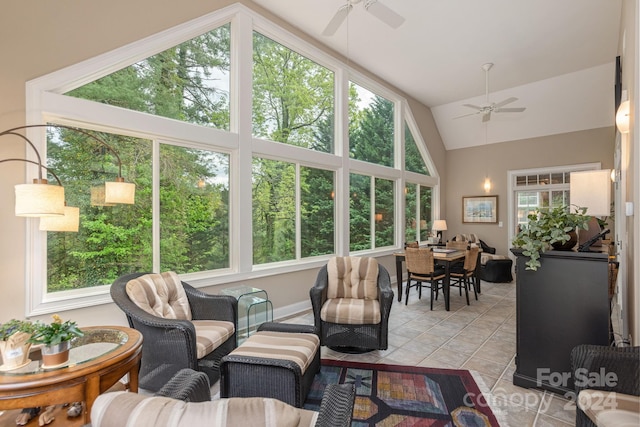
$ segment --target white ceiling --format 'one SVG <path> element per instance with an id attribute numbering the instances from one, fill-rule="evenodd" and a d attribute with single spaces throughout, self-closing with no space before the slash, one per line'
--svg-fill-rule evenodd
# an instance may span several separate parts
<path id="1" fill-rule="evenodd" d="M 485 130 L 488 143 L 521 139 L 614 125 L 613 83 L 615 58 L 618 54 L 621 0 L 377 0 L 407 19 L 399 28 L 393 29 L 363 8 L 363 2 L 355 4 L 347 19 L 332 37 L 320 34 L 336 12 L 348 0 L 253 0 L 258 4 L 430 107 L 446 148 L 456 149 L 485 143 Z M 480 115 L 453 119 L 474 111 L 461 104 L 485 105 L 485 74 L 481 66 L 487 62 L 495 63 L 489 74 L 490 102 L 498 102 L 509 97 L 519 98 L 507 107 L 526 107 L 526 112 L 493 114 L 485 129 Z"/>

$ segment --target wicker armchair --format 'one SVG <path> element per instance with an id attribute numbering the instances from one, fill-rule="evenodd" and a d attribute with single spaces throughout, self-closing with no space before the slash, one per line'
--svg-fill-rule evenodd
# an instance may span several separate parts
<path id="1" fill-rule="evenodd" d="M 266 400 L 270 400 L 277 411 L 275 415 L 277 423 L 281 414 L 286 413 L 289 417 L 288 421 L 294 421 L 297 415 L 300 419 L 297 426 L 334 427 L 347 427 L 351 425 L 355 394 L 355 387 L 351 384 L 330 384 L 325 389 L 319 412 L 294 408 L 278 400 L 255 398 L 232 398 L 211 401 L 210 388 L 205 374 L 188 369 L 182 369 L 154 396 L 144 396 L 136 393 L 122 392 L 112 392 L 99 395 L 91 409 L 92 427 L 120 427 L 126 425 L 138 425 L 141 419 L 148 425 L 159 427 L 194 427 L 218 425 L 219 420 L 226 419 L 226 425 L 265 425 L 264 416 L 275 414 L 260 410 L 260 404 Z"/>
<path id="2" fill-rule="evenodd" d="M 181 369 L 188 368 L 206 373 L 211 384 L 219 380 L 219 366 L 221 358 L 233 350 L 236 346 L 237 314 L 237 301 L 233 296 L 217 295 L 210 295 L 197 290 L 188 284 L 175 279 L 184 290 L 192 320 L 187 320 L 183 317 L 159 316 L 146 311 L 131 299 L 127 291 L 127 282 L 142 279 L 147 273 L 135 273 L 120 277 L 112 285 L 110 291 L 113 300 L 124 313 L 130 326 L 143 334 L 144 341 L 139 379 L 140 387 L 153 392 L 157 391 L 162 387 Z M 233 328 L 229 327 L 226 333 L 221 335 L 223 342 L 216 342 L 216 329 L 220 323 L 214 321 L 232 322 Z"/>
<path id="3" fill-rule="evenodd" d="M 345 257 L 335 257 L 319 270 L 314 286 L 310 289 L 310 297 L 313 309 L 315 326 L 320 337 L 321 344 L 342 351 L 364 351 L 377 349 L 384 350 L 388 348 L 388 321 L 394 294 L 390 285 L 390 279 L 388 271 L 373 258 Z M 335 297 L 343 291 L 336 292 L 330 288 L 350 281 L 355 292 L 357 280 L 364 286 L 369 280 L 373 280 L 375 291 L 363 298 L 345 297 Z M 377 278 L 357 278 L 357 274 L 365 270 L 370 274 L 377 274 Z M 379 311 L 379 320 L 377 312 L 372 318 L 368 318 L 368 313 L 361 313 L 369 309 Z M 349 315 L 340 319 L 340 310 Z M 356 317 L 364 315 L 365 320 L 359 321 Z M 330 285 L 330 276 L 336 284 Z M 335 278 L 336 273 L 341 276 Z M 352 309 L 345 309 L 348 305 Z M 337 303 L 340 298 L 342 303 Z M 349 280 L 349 274 L 353 274 Z"/>
<path id="4" fill-rule="evenodd" d="M 612 409 L 616 406 L 620 409 L 624 409 L 623 397 L 640 396 L 640 347 L 613 347 L 594 345 L 578 345 L 571 351 L 571 368 L 575 375 L 574 382 L 577 401 L 576 412 L 576 427 L 595 427 L 596 425 L 584 411 L 588 412 L 594 417 L 605 410 Z M 610 410 L 608 414 L 603 415 L 614 423 L 605 425 L 620 425 L 615 419 L 615 411 Z M 602 394 L 589 399 L 589 393 L 595 392 L 615 392 L 606 397 Z M 636 412 L 640 411 L 640 406 L 637 399 L 633 399 L 636 403 L 631 405 L 632 411 L 634 406 Z M 588 403 L 599 404 L 599 407 L 590 408 Z M 615 374 L 615 378 L 603 377 L 603 373 L 607 375 Z M 579 398 L 583 391 L 583 399 Z"/>

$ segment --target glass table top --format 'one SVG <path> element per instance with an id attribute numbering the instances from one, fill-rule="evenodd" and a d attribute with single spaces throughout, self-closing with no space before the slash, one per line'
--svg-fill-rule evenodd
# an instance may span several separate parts
<path id="1" fill-rule="evenodd" d="M 63 364 L 50 367 L 43 366 L 40 353 L 39 346 L 32 346 L 29 357 L 30 361 L 25 365 L 19 368 L 4 371 L 0 371 L 0 376 L 33 374 L 71 367 L 87 362 L 104 355 L 126 343 L 128 339 L 128 335 L 124 332 L 118 330 L 105 328 L 91 328 L 83 331 L 85 336 L 74 338 L 71 342 L 71 348 L 69 352 L 69 360 Z"/>

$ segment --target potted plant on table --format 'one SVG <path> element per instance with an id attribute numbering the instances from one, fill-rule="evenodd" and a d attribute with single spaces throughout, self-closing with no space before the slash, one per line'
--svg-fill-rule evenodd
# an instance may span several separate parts
<path id="1" fill-rule="evenodd" d="M 15 369 L 22 367 L 30 362 L 28 357 L 31 344 L 29 340 L 34 330 L 34 325 L 31 321 L 12 319 L 0 325 L 0 352 L 2 355 L 3 364 L 0 368 L 3 371 Z"/>
<path id="2" fill-rule="evenodd" d="M 562 205 L 552 208 L 538 208 L 528 215 L 528 223 L 521 225 L 519 231 L 512 241 L 514 247 L 522 249 L 522 255 L 530 257 L 526 264 L 526 270 L 537 270 L 541 265 L 539 259 L 541 254 L 551 247 L 562 250 L 571 250 L 577 242 L 576 228 L 588 229 L 588 223 L 591 217 L 586 214 L 587 208 L 575 206 L 573 212 L 569 206 Z"/>
<path id="3" fill-rule="evenodd" d="M 65 363 L 68 359 L 71 339 L 84 335 L 75 322 L 68 320 L 63 322 L 59 315 L 54 314 L 52 323 L 48 324 L 40 322 L 36 322 L 33 334 L 30 339 L 30 343 L 43 345 L 41 349 L 44 367 L 49 367 L 59 365 Z"/>

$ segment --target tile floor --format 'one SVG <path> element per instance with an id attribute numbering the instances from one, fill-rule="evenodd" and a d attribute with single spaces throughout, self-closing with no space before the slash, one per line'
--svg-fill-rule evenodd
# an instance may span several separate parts
<path id="1" fill-rule="evenodd" d="M 395 300 L 392 307 L 389 325 L 389 348 L 384 351 L 375 351 L 360 355 L 338 353 L 323 346 L 321 357 L 373 363 L 396 364 L 459 369 L 467 369 L 475 373 L 490 392 L 487 398 L 502 427 L 551 426 L 565 427 L 575 425 L 575 409 L 573 401 L 549 392 L 522 388 L 512 384 L 512 375 L 515 370 L 516 330 L 515 282 L 498 284 L 482 282 L 482 292 L 476 302 L 471 294 L 471 305 L 467 306 L 464 296 L 451 295 L 451 310 L 447 312 L 441 297 L 435 302 L 433 312 L 429 308 L 429 294 L 424 292 L 420 301 L 416 293 L 410 294 L 409 304 Z M 313 316 L 310 311 L 283 321 L 294 323 L 313 324 Z"/>

